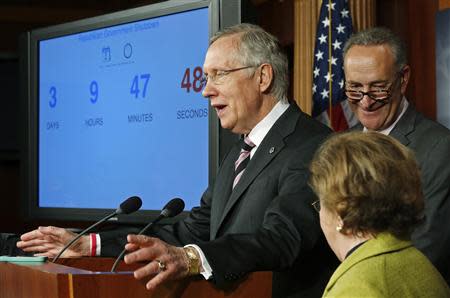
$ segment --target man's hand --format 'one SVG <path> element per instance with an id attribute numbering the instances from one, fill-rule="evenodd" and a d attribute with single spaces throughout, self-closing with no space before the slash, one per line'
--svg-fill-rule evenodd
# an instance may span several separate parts
<path id="1" fill-rule="evenodd" d="M 156 238 L 149 237 L 142 235 L 127 235 L 128 244 L 125 247 L 128 251 L 133 251 L 126 255 L 124 259 L 127 264 L 144 261 L 149 261 L 149 263 L 133 272 L 136 279 L 149 278 L 151 279 L 146 283 L 146 288 L 149 290 L 153 290 L 159 285 L 167 281 L 181 279 L 188 276 L 188 260 L 183 248 L 172 246 Z"/>
<path id="2" fill-rule="evenodd" d="M 24 234 L 20 237 L 21 241 L 17 242 L 17 247 L 27 252 L 35 252 L 35 256 L 46 256 L 51 258 L 57 255 L 62 248 L 74 238 L 78 235 L 74 233 L 62 228 L 50 226 L 46 227 L 40 227 L 37 229 Z M 63 253 L 62 257 L 77 257 L 90 255 L 90 240 L 89 236 L 83 236 L 67 250 Z"/>

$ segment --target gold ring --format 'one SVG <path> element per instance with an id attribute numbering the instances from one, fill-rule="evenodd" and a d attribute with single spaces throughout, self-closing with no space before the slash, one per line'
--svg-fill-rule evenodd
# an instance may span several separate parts
<path id="1" fill-rule="evenodd" d="M 165 271 L 166 270 L 166 266 L 164 262 L 163 264 L 163 262 L 159 260 L 155 260 L 158 264 L 158 268 L 159 272 Z"/>

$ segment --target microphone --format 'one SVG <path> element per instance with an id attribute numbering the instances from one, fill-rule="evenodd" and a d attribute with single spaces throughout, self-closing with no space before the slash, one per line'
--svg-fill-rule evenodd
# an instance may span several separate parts
<path id="1" fill-rule="evenodd" d="M 112 213 L 108 215 L 82 231 L 74 238 L 67 244 L 63 247 L 59 253 L 54 257 L 52 261 L 53 263 L 60 258 L 61 255 L 79 239 L 88 232 L 92 230 L 92 229 L 113 217 L 120 214 L 129 214 L 139 210 L 142 205 L 142 200 L 136 196 L 132 196 L 127 199 L 121 203 L 119 207 Z"/>
<path id="2" fill-rule="evenodd" d="M 163 208 L 163 209 L 156 219 L 147 224 L 138 234 L 138 235 L 142 235 L 144 233 L 153 225 L 157 223 L 161 220 L 165 218 L 170 218 L 175 216 L 182 212 L 184 210 L 185 204 L 183 200 L 179 198 L 174 198 L 168 202 Z M 119 262 L 122 258 L 126 252 L 126 249 L 123 249 L 116 259 L 111 269 L 111 272 L 115 272 L 115 270 Z"/>

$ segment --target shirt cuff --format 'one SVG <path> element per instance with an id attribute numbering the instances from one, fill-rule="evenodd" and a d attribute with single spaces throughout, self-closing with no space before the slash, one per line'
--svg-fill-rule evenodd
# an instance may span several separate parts
<path id="1" fill-rule="evenodd" d="M 207 280 L 211 278 L 212 276 L 212 269 L 205 256 L 203 252 L 199 246 L 193 244 L 189 244 L 183 247 L 193 247 L 198 253 L 200 257 L 201 263 L 200 274 Z"/>

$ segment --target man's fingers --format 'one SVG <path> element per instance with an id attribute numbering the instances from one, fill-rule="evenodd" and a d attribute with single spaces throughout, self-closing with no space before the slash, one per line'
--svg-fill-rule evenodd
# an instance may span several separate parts
<path id="1" fill-rule="evenodd" d="M 145 261 L 152 260 L 154 259 L 156 255 L 154 250 L 146 247 L 137 250 L 126 255 L 124 259 L 125 263 L 129 264 L 141 261 Z"/>
<path id="2" fill-rule="evenodd" d="M 23 241 L 26 241 L 41 237 L 44 235 L 38 230 L 34 230 L 32 231 L 31 231 L 21 235 L 20 239 Z"/>
<path id="3" fill-rule="evenodd" d="M 133 241 L 128 243 L 125 247 L 126 249 L 130 248 L 130 251 L 134 251 L 126 255 L 124 259 L 127 264 L 142 261 L 150 261 L 156 259 L 160 256 L 166 254 L 167 250 L 167 245 L 159 239 L 145 236 L 141 235 L 138 236 L 134 235 L 128 235 L 127 239 Z"/>
<path id="4" fill-rule="evenodd" d="M 23 241 L 29 241 L 35 239 L 42 239 L 45 237 L 52 237 L 52 240 L 56 240 L 61 238 L 62 236 L 67 235 L 67 237 L 71 236 L 71 233 L 62 228 L 59 228 L 51 226 L 46 227 L 40 226 L 39 228 L 24 234 L 19 238 Z"/>
<path id="5" fill-rule="evenodd" d="M 42 256 L 49 257 L 48 253 L 37 253 L 33 254 L 33 256 Z"/>
<path id="6" fill-rule="evenodd" d="M 69 235 L 69 232 L 65 229 L 52 226 L 48 226 L 46 227 L 39 227 L 38 230 L 43 234 L 52 236 L 57 237 L 57 238 L 62 237 L 66 234 Z"/>
<path id="7" fill-rule="evenodd" d="M 147 277 L 151 278 L 157 274 L 158 274 L 158 263 L 153 261 L 151 262 L 150 262 L 146 265 L 134 271 L 134 277 L 137 279 L 143 279 L 141 278 Z"/>
<path id="8" fill-rule="evenodd" d="M 31 247 L 38 246 L 42 245 L 43 243 L 47 243 L 48 241 L 41 239 L 32 239 L 34 240 L 22 241 L 18 241 L 16 244 L 17 247 L 22 249 Z"/>
<path id="9" fill-rule="evenodd" d="M 57 239 L 56 239 L 52 236 L 42 236 L 42 237 L 24 241 L 25 240 L 19 241 L 15 245 L 19 248 L 24 250 L 27 249 L 33 249 L 34 247 L 38 247 L 43 245 L 46 244 L 51 244 L 54 246 L 60 246 L 60 248 L 63 244 Z"/>
<path id="10" fill-rule="evenodd" d="M 49 249 L 54 249 L 54 246 L 46 243 L 42 243 L 42 244 L 29 247 L 22 248 L 22 250 L 23 250 L 27 252 L 45 252 L 51 250 Z"/>
<path id="11" fill-rule="evenodd" d="M 134 271 L 134 277 L 137 279 L 149 279 L 146 285 L 147 290 L 152 290 L 168 280 L 178 279 L 187 275 L 187 266 L 185 263 L 184 252 L 183 248 L 172 246 L 158 239 L 144 236 L 128 235 L 127 239 L 129 243 L 124 247 L 130 251 L 136 249 L 136 250 L 126 255 L 124 259 L 127 264 L 143 261 L 147 261 L 148 263 L 142 267 Z"/>
<path id="12" fill-rule="evenodd" d="M 28 252 L 41 252 L 45 250 L 44 247 L 40 246 L 33 246 L 31 247 L 26 247 L 22 248 L 23 251 Z"/>
<path id="13" fill-rule="evenodd" d="M 165 282 L 168 278 L 169 277 L 169 273 L 164 271 L 159 273 L 156 276 L 147 282 L 146 287 L 149 290 L 153 290 L 161 284 Z"/>
<path id="14" fill-rule="evenodd" d="M 128 243 L 125 245 L 125 249 L 130 252 L 137 251 L 135 250 L 139 249 L 139 246 L 135 244 Z"/>
<path id="15" fill-rule="evenodd" d="M 156 238 L 150 237 L 143 235 L 139 235 L 129 234 L 127 237 L 127 241 L 130 243 L 135 244 L 141 246 L 150 246 L 154 244 L 158 239 Z"/>
<path id="16" fill-rule="evenodd" d="M 52 258 L 56 256 L 59 252 L 58 248 L 57 250 L 53 249 L 51 250 L 47 250 L 49 251 L 40 252 L 33 255 L 36 256 L 44 256 L 50 258 Z"/>
<path id="17" fill-rule="evenodd" d="M 55 256 L 60 250 L 63 246 L 77 235 L 65 229 L 52 226 L 41 226 L 37 228 L 37 229 L 24 234 L 21 237 L 21 241 L 18 241 L 16 245 L 19 248 L 27 252 L 33 252 L 37 253 L 41 256 L 49 256 L 47 257 Z M 84 248 L 79 244 L 83 241 L 81 240 L 70 250 L 65 252 L 64 256 L 79 256 L 83 254 L 73 250 L 75 248 Z"/>
<path id="18" fill-rule="evenodd" d="M 46 251 L 44 252 L 35 253 L 34 256 L 44 256 L 50 258 L 54 257 L 55 255 L 56 254 L 50 251 Z"/>
<path id="19" fill-rule="evenodd" d="M 130 264 L 135 262 L 144 261 L 154 260 L 157 256 L 161 255 L 164 250 L 165 252 L 165 244 L 159 239 L 146 236 L 142 235 L 128 235 L 127 239 L 129 243 L 126 244 L 125 249 L 132 252 L 126 255 L 124 259 L 127 264 Z"/>

